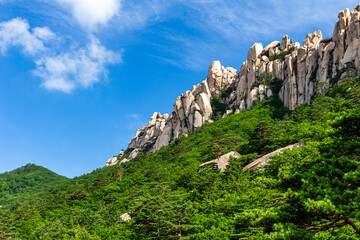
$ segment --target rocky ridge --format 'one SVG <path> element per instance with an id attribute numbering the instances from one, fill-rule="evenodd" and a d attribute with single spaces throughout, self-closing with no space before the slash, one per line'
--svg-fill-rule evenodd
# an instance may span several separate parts
<path id="1" fill-rule="evenodd" d="M 137 132 L 135 137 L 133 137 L 131 142 L 129 143 L 128 148 L 137 148 L 146 145 L 153 145 L 153 141 L 157 139 L 162 133 L 163 132 L 168 119 L 169 119 L 169 115 L 167 114 L 162 115 L 159 113 L 155 112 L 151 118 L 151 120 L 145 127 L 141 127 Z"/>
<path id="2" fill-rule="evenodd" d="M 255 102 L 277 95 L 286 107 L 291 110 L 302 104 L 309 104 L 313 95 L 323 93 L 326 89 L 339 82 L 345 77 L 345 70 L 349 65 L 360 71 L 360 62 L 359 58 L 360 52 L 360 6 L 357 6 L 353 11 L 343 10 L 338 13 L 339 20 L 335 25 L 332 37 L 324 39 L 320 30 L 307 35 L 303 43 L 292 43 L 288 36 L 283 36 L 281 43 L 276 40 L 265 47 L 260 43 L 255 43 L 249 50 L 247 59 L 242 65 L 239 71 L 233 68 L 224 68 L 219 61 L 214 61 L 211 65 L 206 79 L 177 98 L 174 104 L 174 109 L 170 115 L 155 113 L 148 124 L 138 130 L 128 147 L 136 150 L 135 158 L 139 150 L 147 153 L 157 151 L 162 147 L 171 144 L 177 137 L 190 133 L 207 122 L 212 122 L 211 117 L 215 114 L 211 99 L 217 98 L 227 107 L 226 111 L 221 113 L 221 117 L 247 109 L 251 108 Z"/>

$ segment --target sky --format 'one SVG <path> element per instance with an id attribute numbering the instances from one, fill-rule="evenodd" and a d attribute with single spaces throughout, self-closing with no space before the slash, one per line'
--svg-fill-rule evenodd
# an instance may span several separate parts
<path id="1" fill-rule="evenodd" d="M 320 29 L 325 37 L 331 37 L 340 10 L 347 8 L 353 9 L 359 2 L 354 0 L 301 0 L 256 0 L 250 1 L 234 0 L 26 0 L 0 0 L 0 173 L 13 170 L 28 163 L 33 163 L 47 168 L 57 173 L 72 178 L 105 166 L 105 161 L 125 149 L 138 128 L 146 124 L 154 112 L 171 113 L 176 98 L 206 78 L 211 61 L 220 60 L 223 66 L 239 69 L 246 59 L 249 48 L 256 42 L 261 42 L 264 46 L 275 40 L 280 41 L 286 33 L 293 41 L 302 43 L 307 34 Z"/>

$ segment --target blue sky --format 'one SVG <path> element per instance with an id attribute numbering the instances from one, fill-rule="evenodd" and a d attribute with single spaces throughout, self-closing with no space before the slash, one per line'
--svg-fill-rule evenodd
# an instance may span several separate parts
<path id="1" fill-rule="evenodd" d="M 238 69 L 246 58 L 249 47 L 255 42 L 262 42 L 264 46 L 274 40 L 280 40 L 286 34 L 295 41 L 302 42 L 308 33 L 321 29 L 325 38 L 331 36 L 339 10 L 347 8 L 353 9 L 359 2 L 352 0 L 317 0 L 290 1 L 270 0 L 266 1 L 218 0 L 51 0 L 0 0 L 0 172 L 10 171 L 27 163 L 33 163 L 43 166 L 68 177 L 78 176 L 104 166 L 106 160 L 126 148 L 137 129 L 148 122 L 153 112 L 170 113 L 177 96 L 206 78 L 208 68 L 213 60 L 220 60 L 224 66 Z"/>

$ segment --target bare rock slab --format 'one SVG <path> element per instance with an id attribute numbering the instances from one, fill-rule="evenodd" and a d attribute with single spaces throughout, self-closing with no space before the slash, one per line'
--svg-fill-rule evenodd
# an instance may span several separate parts
<path id="1" fill-rule="evenodd" d="M 216 164 L 218 169 L 220 169 L 221 172 L 224 172 L 226 168 L 229 164 L 230 163 L 230 159 L 231 157 L 236 158 L 242 157 L 240 156 L 242 155 L 235 151 L 231 152 L 230 152 L 222 156 L 218 159 L 213 160 L 202 164 L 201 163 L 200 167 L 213 163 L 215 163 Z"/>
<path id="2" fill-rule="evenodd" d="M 249 171 L 261 170 L 266 164 L 268 166 L 272 156 L 278 155 L 282 153 L 286 150 L 290 150 L 306 145 L 302 142 L 300 142 L 298 143 L 284 147 L 263 156 L 255 160 L 251 163 L 244 167 L 244 170 L 251 170 Z"/>

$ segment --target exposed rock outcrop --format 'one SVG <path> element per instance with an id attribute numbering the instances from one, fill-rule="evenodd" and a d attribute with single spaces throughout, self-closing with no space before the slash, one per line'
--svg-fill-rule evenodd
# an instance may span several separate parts
<path id="1" fill-rule="evenodd" d="M 121 151 L 118 156 L 111 158 L 108 160 L 107 161 L 105 167 L 108 167 L 113 166 L 119 163 L 119 165 L 123 164 L 130 161 L 135 158 L 137 157 L 137 156 L 140 152 L 139 148 L 135 148 L 137 149 L 133 149 L 131 153 L 126 158 L 124 157 L 125 153 L 124 151 Z"/>
<path id="2" fill-rule="evenodd" d="M 129 144 L 127 148 L 138 148 L 143 146 L 147 144 L 155 143 L 156 138 L 163 132 L 166 122 L 169 118 L 168 114 L 161 115 L 160 113 L 155 112 L 151 118 L 151 121 L 144 127 L 142 127 L 137 131 L 136 135 Z"/>
<path id="3" fill-rule="evenodd" d="M 196 86 L 193 86 L 192 89 L 179 96 L 174 104 L 174 109 L 166 123 L 164 130 L 157 140 L 154 146 L 151 150 L 152 152 L 160 149 L 161 147 L 169 145 L 173 141 L 182 134 L 186 134 L 194 131 L 198 127 L 202 126 L 206 122 L 211 122 L 210 117 L 213 112 L 211 105 L 211 97 L 216 96 L 220 94 L 220 90 L 236 83 L 237 79 L 237 71 L 232 68 L 224 68 L 219 61 L 214 61 L 209 68 L 207 79 Z"/>
<path id="4" fill-rule="evenodd" d="M 240 156 L 242 155 L 237 152 L 233 151 L 234 152 L 230 152 L 224 155 L 223 155 L 217 159 L 210 161 L 207 162 L 200 165 L 200 167 L 213 163 L 215 163 L 217 167 L 218 170 L 219 168 L 221 172 L 224 172 L 227 166 L 229 165 L 231 157 L 236 158 L 242 157 Z"/>
<path id="5" fill-rule="evenodd" d="M 260 170 L 264 167 L 262 166 L 268 165 L 271 159 L 270 158 L 274 156 L 282 153 L 286 150 L 291 150 L 305 145 L 301 142 L 299 143 L 298 143 L 281 148 L 275 151 L 265 155 L 255 160 L 246 166 L 245 165 L 244 170 L 248 170 L 252 171 L 256 170 Z"/>
<path id="6" fill-rule="evenodd" d="M 131 160 L 137 157 L 140 152 L 141 152 L 139 148 L 135 148 L 130 154 L 128 158 Z"/>
<path id="7" fill-rule="evenodd" d="M 118 162 L 118 157 L 113 157 L 109 159 L 108 159 L 105 166 L 106 167 L 112 166 L 117 164 Z"/>
<path id="8" fill-rule="evenodd" d="M 107 167 L 115 165 L 119 162 L 119 158 L 120 160 L 124 155 L 124 151 L 120 151 L 119 155 L 117 157 L 113 157 L 107 160 L 105 167 Z"/>
<path id="9" fill-rule="evenodd" d="M 227 108 L 222 114 L 223 118 L 232 113 L 237 113 L 245 109 L 251 109 L 255 102 L 277 95 L 285 107 L 291 110 L 302 104 L 309 104 L 314 95 L 322 93 L 339 79 L 344 77 L 343 70 L 346 66 L 350 65 L 360 71 L 360 5 L 352 11 L 346 10 L 339 12 L 339 20 L 335 25 L 332 37 L 323 39 L 321 30 L 307 35 L 301 47 L 300 43 L 293 43 L 287 35 L 283 37 L 281 42 L 275 41 L 269 44 L 264 49 L 261 43 L 255 43 L 249 50 L 246 61 L 242 65 L 239 72 L 233 68 L 224 68 L 219 61 L 214 61 L 210 66 L 206 80 L 197 85 L 177 98 L 173 112 L 168 116 L 155 113 L 148 125 L 139 129 L 136 135 L 130 143 L 128 148 L 139 148 L 145 146 L 145 153 L 152 152 L 170 144 L 182 134 L 186 135 L 207 122 L 211 122 L 210 118 L 213 113 L 213 109 L 211 105 L 211 99 L 215 96 L 221 99 Z"/>
<path id="10" fill-rule="evenodd" d="M 129 213 L 124 213 L 126 214 L 121 215 L 119 219 L 120 222 L 124 222 L 129 221 L 132 219 Z"/>
<path id="11" fill-rule="evenodd" d="M 132 159 L 125 158 L 121 160 L 119 164 L 120 165 L 124 164 L 131 161 Z"/>
<path id="12" fill-rule="evenodd" d="M 138 156 L 141 151 L 139 148 L 134 148 L 136 149 L 133 149 L 131 153 L 130 153 L 128 157 L 121 159 L 120 163 L 118 164 L 121 165 L 131 161 L 132 160 Z"/>

